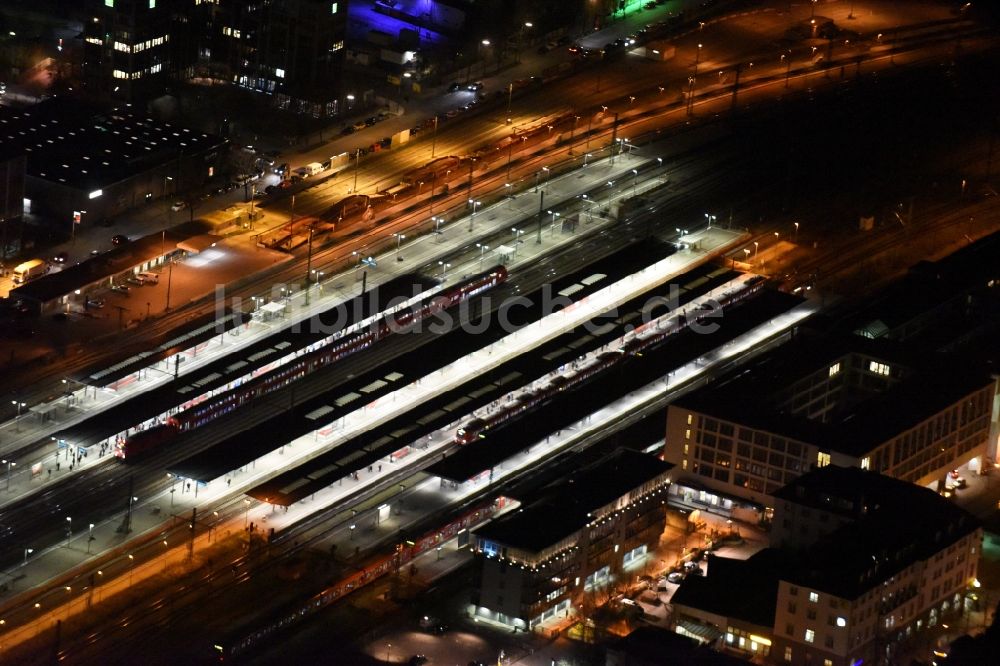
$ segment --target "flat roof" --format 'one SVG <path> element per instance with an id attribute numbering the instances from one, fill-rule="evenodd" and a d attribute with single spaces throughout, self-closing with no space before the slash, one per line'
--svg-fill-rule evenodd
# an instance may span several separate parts
<path id="1" fill-rule="evenodd" d="M 42 303 L 57 299 L 102 280 L 107 279 L 176 250 L 178 245 L 185 240 L 203 233 L 202 225 L 198 222 L 187 222 L 160 233 L 152 234 L 117 246 L 110 250 L 79 263 L 45 275 L 10 291 L 11 299 L 26 298 Z"/>
<path id="2" fill-rule="evenodd" d="M 193 155 L 221 147 L 227 143 L 227 139 L 138 115 L 126 107 L 110 110 L 84 103 L 76 99 L 56 97 L 27 108 L 0 107 L 0 144 L 4 155 L 27 154 L 27 175 L 90 193 L 124 180 L 140 172 L 175 162 L 179 155 Z"/>
<path id="3" fill-rule="evenodd" d="M 669 369 L 683 364 L 717 347 L 722 337 L 730 339 L 801 302 L 801 298 L 779 292 L 767 291 L 727 312 L 717 332 L 710 335 L 695 334 L 688 329 L 655 348 L 644 351 L 642 359 L 626 358 L 618 371 L 598 375 L 574 389 L 557 393 L 544 404 L 516 419 L 484 432 L 481 438 L 468 444 L 428 468 L 429 473 L 457 483 L 463 483 L 533 445 L 550 434 L 567 427 L 603 406 L 659 378 Z"/>
<path id="4" fill-rule="evenodd" d="M 719 380 L 689 393 L 672 403 L 676 408 L 687 409 L 741 425 L 812 444 L 827 450 L 859 456 L 953 404 L 968 394 L 993 383 L 987 371 L 952 355 L 921 354 L 903 343 L 850 336 L 804 334 L 761 357 L 748 367 L 742 367 Z M 898 366 L 904 371 L 895 384 L 845 409 L 827 415 L 827 422 L 821 422 L 779 410 L 775 403 L 779 393 L 810 374 L 818 372 L 848 354 L 860 355 Z"/>
<path id="5" fill-rule="evenodd" d="M 980 522 L 965 510 L 930 489 L 868 471 L 831 465 L 811 471 L 782 488 L 777 495 L 789 501 L 829 510 L 839 496 L 859 501 L 854 519 L 818 540 L 802 556 L 802 566 L 789 571 L 787 579 L 849 600 L 875 587 L 917 561 L 928 558 L 979 528 Z"/>
<path id="6" fill-rule="evenodd" d="M 346 325 L 383 309 L 388 301 L 399 295 L 410 295 L 414 289 L 423 289 L 436 283 L 415 274 L 407 274 L 368 290 L 366 294 L 343 301 L 299 324 L 291 324 L 242 348 L 232 348 L 230 352 L 196 369 L 153 389 L 131 397 L 94 416 L 60 431 L 58 437 L 85 445 L 93 444 L 185 402 L 200 394 L 228 383 L 285 355 L 307 347 L 330 334 L 328 327 L 310 325 L 313 319 L 321 323 L 338 322 Z M 104 364 L 80 373 L 73 378 L 78 382 L 96 386 L 106 386 L 154 362 L 148 354 L 151 345 L 179 351 L 194 342 L 189 336 L 205 325 L 210 326 L 204 332 L 208 339 L 217 333 L 211 314 L 171 331 L 151 342 L 147 341 L 125 350 L 111 370 Z"/>
<path id="7" fill-rule="evenodd" d="M 774 626 L 778 585 L 784 571 L 795 560 L 791 555 L 779 550 L 769 548 L 759 551 L 747 559 L 726 558 L 713 555 L 709 556 L 706 576 L 687 576 L 681 583 L 671 599 L 672 606 L 686 606 L 729 618 L 735 618 L 758 626 L 770 628 Z"/>
<path id="8" fill-rule="evenodd" d="M 671 470 L 674 466 L 654 456 L 625 448 L 619 448 L 587 466 L 570 472 L 555 485 L 539 490 L 534 497 L 526 498 L 518 510 L 504 515 L 475 530 L 478 537 L 531 552 L 538 552 L 559 542 L 587 525 L 591 514 Z"/>

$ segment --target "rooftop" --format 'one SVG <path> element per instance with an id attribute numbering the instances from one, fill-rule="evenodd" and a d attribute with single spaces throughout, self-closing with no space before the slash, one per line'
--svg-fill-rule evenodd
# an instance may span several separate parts
<path id="1" fill-rule="evenodd" d="M 476 530 L 478 536 L 509 546 L 532 552 L 538 552 L 561 541 L 587 525 L 591 514 L 669 471 L 673 466 L 651 455 L 628 449 L 620 448 L 590 465 L 571 472 L 563 479 L 539 491 L 536 496 L 525 498 L 520 508 Z"/>
<path id="2" fill-rule="evenodd" d="M 987 372 L 956 357 L 942 354 L 920 354 L 900 343 L 849 336 L 802 336 L 764 356 L 754 363 L 674 401 L 676 406 L 853 456 L 862 456 L 876 446 L 910 428 L 976 390 L 992 383 Z M 812 374 L 822 371 L 851 353 L 891 365 L 895 381 L 883 390 L 865 397 L 847 408 L 829 413 L 825 423 L 780 409 L 777 403 L 780 392 Z M 928 385 L 934 385 L 934 391 L 927 391 Z"/>
<path id="3" fill-rule="evenodd" d="M 831 466 L 810 471 L 779 490 L 776 496 L 786 500 L 828 509 L 833 497 L 851 497 L 865 508 L 855 520 L 842 526 L 819 540 L 804 552 L 798 565 L 786 579 L 845 598 L 855 598 L 919 560 L 927 559 L 956 541 L 978 529 L 980 524 L 971 514 L 929 489 L 864 470 Z"/>
<path id="4" fill-rule="evenodd" d="M 105 110 L 87 106 L 79 101 L 60 98 L 53 98 L 28 108 L 0 107 L 0 157 L 27 154 L 27 175 L 90 192 L 94 192 L 130 177 L 139 172 L 167 164 L 184 154 L 198 153 L 225 145 L 225 140 L 216 136 L 135 115 L 128 109 Z"/>
<path id="5" fill-rule="evenodd" d="M 790 555 L 776 549 L 764 549 L 745 560 L 710 555 L 707 576 L 688 576 L 681 584 L 671 599 L 671 604 L 685 606 L 727 617 L 736 618 L 761 627 L 773 627 L 774 623 L 779 579 L 791 560 Z M 732 590 L 740 590 L 735 595 Z"/>
<path id="6" fill-rule="evenodd" d="M 204 233 L 203 225 L 197 221 L 183 223 L 161 233 L 156 233 L 119 245 L 108 251 L 57 272 L 51 272 L 10 291 L 10 298 L 27 298 L 43 304 L 89 286 L 99 281 L 122 273 L 151 260 L 176 250 L 178 244 Z"/>

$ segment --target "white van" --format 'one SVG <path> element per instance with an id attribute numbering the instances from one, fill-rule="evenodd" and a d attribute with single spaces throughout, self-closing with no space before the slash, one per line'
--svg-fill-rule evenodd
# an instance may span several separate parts
<path id="1" fill-rule="evenodd" d="M 140 272 L 137 276 L 144 284 L 157 285 L 159 280 L 159 274 L 150 272 Z"/>

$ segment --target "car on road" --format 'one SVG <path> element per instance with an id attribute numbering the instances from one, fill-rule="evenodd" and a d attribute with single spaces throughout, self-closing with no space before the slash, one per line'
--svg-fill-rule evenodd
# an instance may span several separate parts
<path id="1" fill-rule="evenodd" d="M 57 263 L 61 264 L 65 263 L 68 259 L 68 252 L 63 251 L 56 254 L 52 259 L 53 263 Z"/>
<path id="2" fill-rule="evenodd" d="M 683 581 L 685 577 L 684 573 L 677 571 L 669 573 L 665 580 L 671 583 L 677 584 Z"/>
<path id="3" fill-rule="evenodd" d="M 354 131 L 359 131 L 364 129 L 368 126 L 367 125 L 364 121 L 359 121 L 355 123 L 354 123 L 352 127 L 353 127 Z"/>
<path id="4" fill-rule="evenodd" d="M 171 209 L 173 211 L 180 211 L 186 207 L 186 203 L 182 201 L 177 201 L 172 204 Z"/>
<path id="5" fill-rule="evenodd" d="M 644 9 L 649 10 L 654 9 L 657 5 L 658 4 L 654 0 L 650 0 L 644 4 Z"/>
<path id="6" fill-rule="evenodd" d="M 125 285 L 119 284 L 110 284 L 110 290 L 118 293 L 129 294 L 129 287 Z"/>
<path id="7" fill-rule="evenodd" d="M 484 89 L 484 85 L 481 81 L 477 81 L 467 85 L 467 90 L 475 92 L 480 92 Z"/>
<path id="8" fill-rule="evenodd" d="M 85 305 L 89 308 L 95 308 L 99 309 L 105 307 L 105 302 L 103 298 L 88 298 Z"/>
<path id="9" fill-rule="evenodd" d="M 111 239 L 111 243 L 114 245 L 121 245 L 128 242 L 129 240 L 127 236 L 122 234 L 115 234 Z"/>
<path id="10" fill-rule="evenodd" d="M 375 117 L 374 116 L 366 118 L 364 122 L 366 126 L 374 126 L 378 121 L 379 120 Z"/>

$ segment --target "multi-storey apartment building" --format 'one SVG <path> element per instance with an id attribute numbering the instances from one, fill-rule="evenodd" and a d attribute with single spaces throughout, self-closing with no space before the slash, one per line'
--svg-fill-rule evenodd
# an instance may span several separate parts
<path id="1" fill-rule="evenodd" d="M 688 578 L 672 599 L 680 632 L 716 642 L 722 648 L 777 664 L 837 666 L 889 663 L 901 642 L 966 610 L 975 586 L 982 531 L 974 517 L 931 490 L 856 468 L 829 466 L 806 474 L 776 493 L 776 520 L 782 521 L 771 542 L 784 547 L 766 549 L 744 562 L 711 557 L 706 579 Z M 743 597 L 741 589 L 756 591 L 753 604 L 733 602 Z"/>
<path id="2" fill-rule="evenodd" d="M 476 530 L 474 538 L 480 576 L 472 600 L 475 614 L 522 629 L 534 629 L 547 620 L 575 613 L 586 596 L 625 580 L 624 573 L 645 562 L 647 553 L 656 547 L 666 522 L 666 494 L 671 466 L 650 455 L 621 449 L 572 473 L 558 483 L 522 500 L 521 507 Z"/>
<path id="3" fill-rule="evenodd" d="M 83 71 L 87 90 L 93 96 L 109 96 L 133 102 L 144 101 L 163 92 L 171 81 L 186 81 L 204 69 L 219 72 L 231 83 L 272 96 L 277 107 L 317 116 L 340 114 L 343 102 L 340 81 L 346 31 L 347 1 L 313 0 L 86 0 L 91 14 L 86 23 Z"/>
<path id="4" fill-rule="evenodd" d="M 842 338 L 798 339 L 761 358 L 754 365 L 678 399 L 668 409 L 664 459 L 677 465 L 679 475 L 671 490 L 675 503 L 729 513 L 747 505 L 769 514 L 776 490 L 814 467 L 836 464 L 874 470 L 915 484 L 928 485 L 943 479 L 949 470 L 967 462 L 976 471 L 984 462 L 996 385 L 988 374 L 954 358 L 910 353 L 894 344 L 856 337 Z"/>

